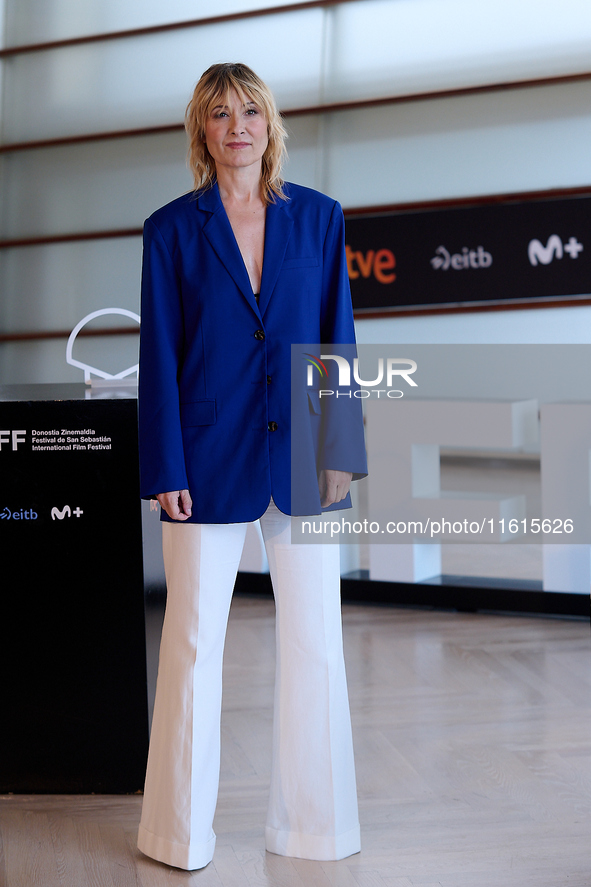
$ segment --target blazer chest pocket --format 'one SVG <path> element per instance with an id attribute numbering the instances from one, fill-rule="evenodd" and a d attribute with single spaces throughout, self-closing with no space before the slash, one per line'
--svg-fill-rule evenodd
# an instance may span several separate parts
<path id="1" fill-rule="evenodd" d="M 313 257 L 289 258 L 285 258 L 280 269 L 285 270 L 312 267 L 317 267 L 319 264 L 318 258 L 311 256 Z"/>
<path id="2" fill-rule="evenodd" d="M 180 406 L 181 423 L 182 427 L 189 427 L 215 424 L 216 420 L 216 400 L 202 400 L 194 402 L 184 403 Z"/>

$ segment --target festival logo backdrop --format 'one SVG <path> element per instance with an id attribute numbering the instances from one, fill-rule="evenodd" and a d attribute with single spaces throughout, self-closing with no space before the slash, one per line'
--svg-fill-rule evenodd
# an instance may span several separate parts
<path id="1" fill-rule="evenodd" d="M 347 260 L 354 307 L 357 311 L 396 308 L 513 300 L 533 300 L 591 294 L 591 197 L 522 202 L 508 202 L 492 205 L 417 212 L 403 212 L 346 218 Z"/>

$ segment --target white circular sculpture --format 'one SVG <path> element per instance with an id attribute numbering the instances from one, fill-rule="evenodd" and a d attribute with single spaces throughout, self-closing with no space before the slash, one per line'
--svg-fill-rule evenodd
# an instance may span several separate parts
<path id="1" fill-rule="evenodd" d="M 85 383 L 90 383 L 91 379 L 91 373 L 105 380 L 121 380 L 138 372 L 138 363 L 115 374 L 112 374 L 75 359 L 72 355 L 74 342 L 80 331 L 88 322 L 100 316 L 113 314 L 122 315 L 130 318 L 140 324 L 141 320 L 139 315 L 127 309 L 121 308 L 107 308 L 94 311 L 84 317 L 74 328 L 69 336 L 66 348 L 66 360 L 68 364 L 75 366 L 84 370 Z"/>

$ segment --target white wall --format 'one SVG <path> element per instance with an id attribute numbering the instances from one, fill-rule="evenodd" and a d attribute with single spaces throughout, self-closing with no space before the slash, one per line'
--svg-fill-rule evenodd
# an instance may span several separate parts
<path id="1" fill-rule="evenodd" d="M 458 314 L 357 320 L 358 342 L 366 344 L 398 343 L 419 344 L 589 344 L 591 340 L 591 306 L 519 310 Z"/>
<path id="2" fill-rule="evenodd" d="M 4 67 L 0 62 L 0 142 L 4 142 L 3 129 L 3 123 L 4 117 L 3 113 L 4 95 Z M 4 46 L 5 40 L 6 4 L 6 0 L 0 0 L 0 46 Z M 0 154 L 0 197 L 3 191 L 4 171 L 4 159 Z M 3 215 L 2 206 L 2 202 L 0 199 L 0 226 Z"/>
<path id="3" fill-rule="evenodd" d="M 197 19 L 237 12 L 245 9 L 275 7 L 288 4 L 292 0 L 257 0 L 256 4 L 243 0 L 216 0 L 214 8 L 210 0 L 160 0 L 127 0 L 123 2 L 119 0 L 46 0 L 17 0 L 10 7 L 9 25 L 10 31 L 10 45 L 18 45 L 77 37 L 83 34 L 97 34 L 106 32 L 139 28 Z"/>
<path id="4" fill-rule="evenodd" d="M 338 6 L 9 58 L 4 61 L 4 141 L 14 141 L 180 122 L 197 77 L 213 61 L 239 59 L 251 64 L 270 84 L 282 108 L 582 72 L 591 56 L 591 5 L 585 0 L 497 0 L 494 6 L 483 0 L 360 0 Z M 290 119 L 288 178 L 329 192 L 347 207 L 586 185 L 591 183 L 591 83 L 582 82 L 424 101 Z M 190 188 L 182 133 L 7 154 L 3 162 L 1 235 L 9 238 L 140 226 L 151 210 Z M 0 328 L 5 332 L 70 329 L 87 312 L 112 305 L 138 311 L 140 239 L 128 238 L 0 251 Z M 359 339 L 364 342 L 589 342 L 591 309 L 572 308 L 358 321 Z M 4 0 L 8 14 L 7 45 L 141 26 L 208 15 L 206 3 L 178 0 L 169 3 L 105 0 L 45 0 Z M 82 373 L 64 364 L 65 340 L 0 346 L 0 382 L 78 380 Z M 128 365 L 137 341 L 102 339 L 108 361 Z M 216 13 L 246 8 L 251 4 L 227 1 L 216 5 Z"/>

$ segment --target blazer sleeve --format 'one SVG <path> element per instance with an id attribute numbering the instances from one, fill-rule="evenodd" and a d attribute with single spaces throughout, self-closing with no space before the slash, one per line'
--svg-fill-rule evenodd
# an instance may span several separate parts
<path id="1" fill-rule="evenodd" d="M 351 383 L 346 390 L 339 388 L 337 364 L 331 360 L 327 388 L 335 393 L 319 399 L 321 408 L 322 424 L 320 439 L 319 467 L 352 472 L 354 480 L 367 476 L 367 465 L 361 400 L 354 393 L 359 387 L 353 380 L 353 362 L 356 355 L 355 332 L 351 297 L 345 249 L 345 233 L 343 212 L 339 203 L 335 202 L 324 242 L 323 257 L 323 301 L 321 323 L 322 346 L 331 348 L 331 352 L 348 360 L 351 372 Z"/>
<path id="2" fill-rule="evenodd" d="M 179 399 L 178 376 L 183 357 L 184 332 L 180 282 L 171 255 L 160 231 L 149 218 L 144 225 L 144 246 L 142 272 L 139 395 L 140 490 L 142 498 L 151 498 L 160 493 L 188 488 L 181 428 Z"/>

